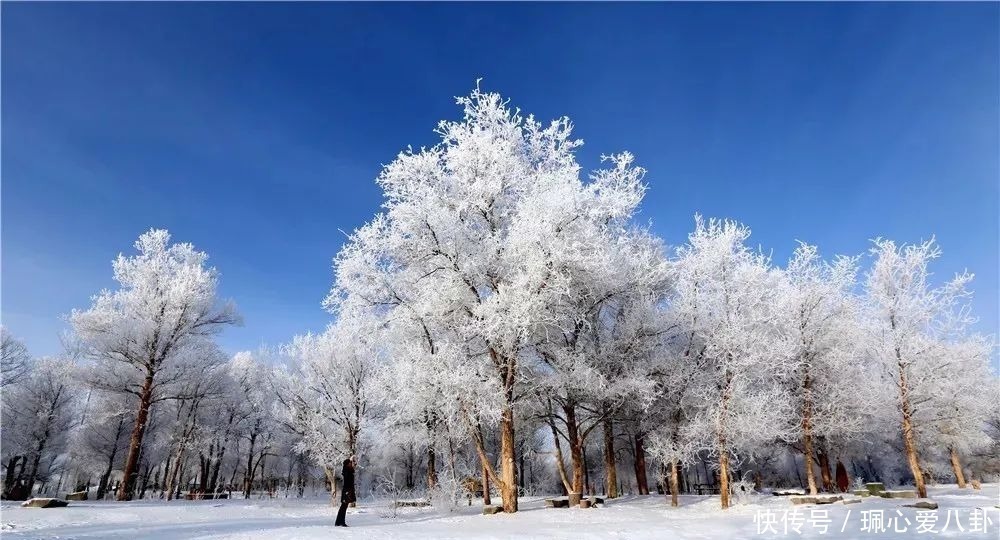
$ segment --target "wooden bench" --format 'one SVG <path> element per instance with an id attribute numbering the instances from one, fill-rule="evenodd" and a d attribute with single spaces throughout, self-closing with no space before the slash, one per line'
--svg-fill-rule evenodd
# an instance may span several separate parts
<path id="1" fill-rule="evenodd" d="M 215 493 L 209 492 L 190 492 L 184 495 L 185 500 L 201 500 L 224 499 L 229 499 L 229 494 L 226 492 Z"/>
<path id="2" fill-rule="evenodd" d="M 395 501 L 394 505 L 396 508 L 415 507 L 427 507 L 432 506 L 430 502 L 425 500 L 405 500 L 403 501 Z"/>
<path id="3" fill-rule="evenodd" d="M 694 488 L 698 495 L 704 495 L 719 494 L 721 489 L 713 484 L 694 484 Z"/>
<path id="4" fill-rule="evenodd" d="M 546 508 L 569 508 L 569 501 L 568 497 L 558 497 L 556 498 L 545 499 Z M 603 497 L 582 497 L 581 501 L 585 500 L 589 501 L 591 505 L 599 504 L 603 505 L 605 501 Z"/>

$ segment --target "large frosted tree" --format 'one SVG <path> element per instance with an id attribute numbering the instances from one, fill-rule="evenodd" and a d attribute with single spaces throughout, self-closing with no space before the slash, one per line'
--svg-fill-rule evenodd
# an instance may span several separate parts
<path id="1" fill-rule="evenodd" d="M 203 373 L 207 366 L 225 362 L 213 339 L 224 327 L 241 322 L 234 306 L 217 298 L 218 272 L 207 264 L 207 255 L 188 243 L 171 244 L 168 231 L 154 229 L 141 235 L 135 244 L 136 254 L 131 256 L 119 255 L 113 263 L 114 279 L 120 285 L 116 291 L 104 290 L 94 297 L 92 305 L 88 310 L 74 310 L 70 317 L 73 328 L 88 356 L 97 364 L 91 383 L 97 389 L 134 395 L 137 399 L 137 409 L 124 468 L 124 479 L 117 495 L 118 500 L 127 500 L 132 497 L 139 456 L 151 407 L 157 402 L 185 397 L 187 378 Z"/>
<path id="2" fill-rule="evenodd" d="M 3 453 L 7 462 L 6 489 L 10 491 L 13 481 L 23 482 L 29 496 L 48 463 L 62 452 L 76 418 L 74 411 L 78 394 L 75 384 L 76 365 L 62 359 L 44 358 L 34 363 L 29 371 L 25 373 L 20 383 L 3 392 L 2 429 L 4 434 Z M 20 474 L 15 477 L 12 472 L 17 462 L 16 457 L 21 460 Z"/>
<path id="3" fill-rule="evenodd" d="M 332 488 L 336 485 L 334 475 L 338 464 L 349 457 L 358 457 L 363 447 L 364 428 L 372 421 L 372 405 L 378 358 L 373 343 L 367 338 L 372 329 L 361 320 L 345 317 L 328 327 L 323 333 L 296 336 L 292 342 L 283 347 L 283 352 L 289 360 L 289 365 L 277 374 L 278 399 L 286 424 L 302 437 L 298 448 L 324 469 Z"/>
<path id="4" fill-rule="evenodd" d="M 952 376 L 942 355 L 937 353 L 941 340 L 963 332 L 972 319 L 967 308 L 969 293 L 966 287 L 972 279 L 972 274 L 963 273 L 937 287 L 931 284 L 929 265 L 942 254 L 934 240 L 900 246 L 890 240 L 876 239 L 871 250 L 874 260 L 865 280 L 866 315 L 865 326 L 869 332 L 869 344 L 873 355 L 896 386 L 904 455 L 920 497 L 927 494 L 917 434 L 924 427 L 916 425 L 922 405 L 944 390 L 942 383 Z"/>
<path id="5" fill-rule="evenodd" d="M 490 391 L 462 404 L 471 433 L 496 424 L 500 441 L 499 472 L 488 457 L 482 437 L 472 436 L 485 470 L 500 490 L 505 512 L 517 511 L 514 417 L 520 402 L 531 393 L 531 370 L 535 355 L 530 337 L 552 299 L 559 295 L 566 279 L 557 255 L 577 240 L 577 221 L 588 222 L 600 216 L 626 220 L 641 197 L 642 190 L 632 188 L 631 159 L 622 155 L 614 163 L 624 174 L 597 174 L 590 183 L 583 182 L 573 152 L 581 142 L 571 139 L 571 124 L 566 117 L 544 125 L 509 108 L 499 95 L 476 90 L 457 101 L 464 109 L 463 120 L 438 124 L 441 142 L 434 147 L 404 152 L 385 168 L 377 180 L 385 193 L 384 212 L 354 234 L 338 258 L 337 281 L 328 303 L 336 309 L 346 303 L 365 303 L 393 319 L 398 311 L 407 311 L 412 325 L 427 327 L 427 354 L 432 354 L 443 327 L 464 355 L 461 373 L 472 388 L 484 380 Z M 586 192 L 603 192 L 601 205 L 586 202 Z"/>
<path id="6" fill-rule="evenodd" d="M 621 222 L 613 227 L 614 219 L 580 220 L 575 236 L 578 240 L 559 253 L 559 294 L 552 297 L 533 336 L 540 363 L 537 369 L 542 411 L 552 433 L 557 470 L 573 505 L 584 491 L 584 449 L 587 438 L 596 428 L 603 428 L 606 493 L 611 497 L 617 496 L 617 487 L 613 424 L 614 418 L 624 404 L 642 408 L 653 393 L 653 383 L 646 374 L 647 362 L 660 331 L 655 305 L 666 292 L 667 263 L 658 240 Z M 631 169 L 625 160 L 610 174 L 639 174 L 642 169 Z M 568 445 L 571 468 L 569 475 L 564 469 L 562 442 Z"/>
<path id="7" fill-rule="evenodd" d="M 703 449 L 717 458 L 722 508 L 729 507 L 731 460 L 752 456 L 762 445 L 790 436 L 786 423 L 790 413 L 790 402 L 781 382 L 791 370 L 791 359 L 776 346 L 779 330 L 775 319 L 776 287 L 778 276 L 765 256 L 748 247 L 749 228 L 730 221 L 705 221 L 698 217 L 687 244 L 678 249 L 674 277 L 675 296 L 670 307 L 678 312 L 680 321 L 688 321 L 689 342 L 695 345 L 683 362 L 693 362 L 692 378 L 688 382 L 689 402 L 685 439 L 699 441 Z"/>
<path id="8" fill-rule="evenodd" d="M 930 446 L 949 464 L 959 487 L 966 488 L 966 478 L 962 459 L 988 447 L 991 441 L 985 429 L 1000 400 L 1000 385 L 990 367 L 994 347 L 991 341 L 981 336 L 971 336 L 957 341 L 940 342 L 929 354 L 935 359 L 928 367 L 942 374 L 933 377 L 933 387 L 920 389 L 914 393 L 913 399 L 917 438 L 924 447 Z"/>
<path id="9" fill-rule="evenodd" d="M 794 371 L 789 380 L 789 389 L 794 398 L 794 421 L 804 456 L 807 488 L 812 495 L 818 491 L 814 464 L 818 458 L 824 489 L 831 492 L 834 488 L 830 467 L 828 438 L 848 437 L 861 431 L 864 417 L 857 409 L 870 401 L 865 399 L 864 386 L 857 376 L 866 372 L 856 316 L 856 303 L 853 293 L 858 260 L 851 257 L 837 257 L 831 263 L 821 259 L 815 246 L 800 243 L 783 272 L 783 280 L 778 286 L 778 319 L 782 326 L 783 344 L 786 348 L 782 353 L 790 358 Z"/>

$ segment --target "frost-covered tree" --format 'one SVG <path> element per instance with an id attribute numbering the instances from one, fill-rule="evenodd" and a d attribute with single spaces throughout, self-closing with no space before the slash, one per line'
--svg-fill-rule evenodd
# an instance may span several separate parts
<path id="1" fill-rule="evenodd" d="M 135 245 L 138 254 L 131 256 L 120 255 L 113 263 L 114 277 L 120 287 L 114 291 L 104 290 L 93 298 L 92 306 L 85 311 L 74 310 L 70 317 L 73 328 L 86 353 L 98 366 L 91 384 L 95 389 L 135 395 L 137 399 L 137 410 L 124 469 L 125 476 L 117 496 L 120 501 L 132 498 L 139 457 L 150 409 L 156 402 L 184 397 L 190 377 L 199 375 L 206 366 L 224 362 L 212 338 L 226 326 L 239 323 L 240 319 L 231 303 L 221 303 L 217 297 L 218 271 L 206 265 L 207 255 L 187 243 L 170 244 L 170 234 L 164 230 L 151 230 L 139 237 Z"/>
<path id="2" fill-rule="evenodd" d="M 74 408 L 77 390 L 74 386 L 76 366 L 61 359 L 44 358 L 37 361 L 21 382 L 12 389 L 5 390 L 3 398 L 3 448 L 4 458 L 8 465 L 5 489 L 10 490 L 14 482 L 26 486 L 27 494 L 31 493 L 36 482 L 45 469 L 62 451 L 68 439 L 69 432 L 75 421 Z M 15 455 L 22 461 L 19 474 L 12 475 Z"/>
<path id="3" fill-rule="evenodd" d="M 240 453 L 240 441 L 247 441 L 248 456 L 245 461 L 238 454 L 232 460 L 234 477 L 241 464 L 246 464 L 244 478 L 244 494 L 253 481 L 248 471 L 253 471 L 257 461 L 254 457 L 263 445 L 257 444 L 262 432 L 274 430 L 276 423 L 273 417 L 273 398 L 274 384 L 269 367 L 263 358 L 269 355 L 266 350 L 257 354 L 244 351 L 236 354 L 222 367 L 218 381 L 219 393 L 210 406 L 219 412 L 207 420 L 211 423 L 207 428 L 207 453 L 204 444 L 199 455 L 200 469 L 200 489 L 206 492 L 217 493 L 225 482 L 224 477 L 220 483 L 220 475 L 225 459 Z"/>
<path id="4" fill-rule="evenodd" d="M 665 292 L 667 265 L 658 241 L 639 231 L 630 230 L 625 223 L 613 224 L 613 219 L 600 219 L 588 223 L 584 217 L 577 233 L 578 240 L 560 254 L 561 295 L 553 296 L 535 333 L 536 348 L 541 362 L 537 369 L 543 414 L 553 435 L 557 469 L 573 504 L 583 494 L 584 474 L 583 452 L 588 435 L 600 426 L 603 430 L 606 493 L 613 498 L 617 490 L 613 418 L 624 404 L 642 408 L 652 396 L 653 383 L 646 374 L 646 364 L 658 334 L 656 304 Z M 567 474 L 564 469 L 561 439 L 568 443 L 572 475 Z M 623 160 L 616 173 L 638 175 Z M 615 180 L 616 185 L 625 184 L 641 188 L 635 181 L 623 182 Z"/>
<path id="5" fill-rule="evenodd" d="M 755 252 L 745 245 L 751 230 L 731 221 L 705 221 L 699 216 L 687 244 L 678 248 L 674 278 L 675 297 L 671 309 L 689 313 L 682 318 L 690 321 L 697 345 L 692 355 L 684 360 L 696 364 L 689 386 L 691 407 L 686 437 L 700 442 L 702 448 L 718 459 L 722 508 L 729 508 L 729 479 L 731 459 L 743 459 L 768 442 L 789 437 L 786 419 L 790 416 L 790 403 L 781 383 L 793 370 L 792 362 L 776 345 L 779 339 L 775 313 L 777 275 L 764 255 Z"/>
<path id="6" fill-rule="evenodd" d="M 271 452 L 276 433 L 273 415 L 276 401 L 272 371 L 263 363 L 263 354 L 255 355 L 249 352 L 240 352 L 235 355 L 226 367 L 231 383 L 231 399 L 235 400 L 235 410 L 229 410 L 228 414 L 237 419 L 234 432 L 246 443 L 246 453 L 243 483 L 244 498 L 249 498 L 258 472 L 263 471 L 266 457 Z"/>
<path id="7" fill-rule="evenodd" d="M 692 331 L 694 319 L 685 319 L 696 316 L 695 312 L 667 309 L 663 326 L 667 331 L 666 338 L 650 361 L 650 377 L 656 382 L 654 403 L 639 415 L 638 428 L 643 435 L 639 442 L 646 447 L 637 449 L 637 453 L 647 449 L 652 457 L 668 467 L 666 479 L 671 497 L 671 506 L 679 506 L 679 470 L 682 465 L 692 463 L 701 447 L 701 442 L 689 426 L 696 408 L 691 385 L 696 379 L 698 365 L 692 360 L 698 356 L 703 347 L 700 336 Z"/>
<path id="8" fill-rule="evenodd" d="M 127 451 L 129 430 L 134 421 L 135 408 L 135 396 L 102 392 L 92 392 L 87 404 L 87 409 L 75 443 L 79 450 L 78 458 L 84 461 L 84 465 L 98 477 L 98 488 L 96 494 L 98 500 L 103 499 L 108 490 L 112 473 L 120 463 L 120 458 Z"/>
<path id="9" fill-rule="evenodd" d="M 31 358 L 27 348 L 23 342 L 12 335 L 5 326 L 0 326 L 0 387 L 5 387 L 18 382 L 26 376 L 30 369 L 30 362 Z"/>
<path id="10" fill-rule="evenodd" d="M 194 461 L 190 456 L 192 448 L 200 447 L 207 442 L 207 430 L 213 427 L 212 422 L 206 419 L 215 417 L 216 399 L 222 392 L 222 367 L 216 364 L 208 366 L 196 376 L 190 377 L 181 392 L 182 397 L 173 401 L 174 407 L 170 430 L 167 470 L 171 473 L 165 477 L 167 500 L 172 499 L 185 479 L 186 466 Z"/>
<path id="11" fill-rule="evenodd" d="M 309 334 L 298 336 L 281 350 L 291 363 L 278 376 L 278 396 L 286 423 L 302 437 L 298 449 L 323 468 L 332 487 L 336 485 L 334 475 L 339 469 L 338 464 L 349 457 L 359 457 L 364 443 L 362 439 L 366 425 L 372 421 L 372 398 L 378 359 L 374 347 L 366 338 L 364 322 L 353 318 L 343 317 L 321 334 Z"/>
<path id="12" fill-rule="evenodd" d="M 331 298 L 336 302 L 364 302 L 386 311 L 416 310 L 419 318 L 437 320 L 427 328 L 450 328 L 455 346 L 465 351 L 464 364 L 457 376 L 464 376 L 471 391 L 483 380 L 490 388 L 489 394 L 466 400 L 462 411 L 488 474 L 500 490 L 505 512 L 517 511 L 515 448 L 515 408 L 532 393 L 529 374 L 536 355 L 530 335 L 541 322 L 549 303 L 561 293 L 565 281 L 557 254 L 573 243 L 578 220 L 592 220 L 591 210 L 579 204 L 586 191 L 607 191 L 603 207 L 593 206 L 594 215 L 609 215 L 626 220 L 642 192 L 614 182 L 635 179 L 635 174 L 599 176 L 589 185 L 582 182 L 573 152 L 581 143 L 570 138 L 571 124 L 565 117 L 546 126 L 509 108 L 499 95 L 476 90 L 457 101 L 465 108 L 462 121 L 439 123 L 440 144 L 417 152 L 404 152 L 384 169 L 378 180 L 385 193 L 385 211 L 353 235 L 338 261 L 338 278 Z M 497 426 L 500 440 L 499 473 L 476 432 Z M 366 270 L 374 264 L 383 270 L 372 275 Z M 384 279 L 387 272 L 401 279 Z M 630 167 L 622 155 L 623 169 Z"/>
<path id="13" fill-rule="evenodd" d="M 839 257 L 830 262 L 821 260 L 816 246 L 800 243 L 783 272 L 783 279 L 778 288 L 778 311 L 783 333 L 784 354 L 791 358 L 793 370 L 788 387 L 794 398 L 794 424 L 802 445 L 807 485 L 810 495 L 818 492 L 814 465 L 817 451 L 824 490 L 833 491 L 834 483 L 830 472 L 829 445 L 822 441 L 857 435 L 864 427 L 865 416 L 858 410 L 871 402 L 865 391 L 866 362 L 859 344 L 861 340 L 853 291 L 857 272 L 857 258 Z"/>
<path id="14" fill-rule="evenodd" d="M 990 367 L 993 344 L 982 336 L 973 336 L 961 341 L 939 343 L 934 350 L 927 353 L 933 357 L 933 369 L 942 375 L 934 375 L 935 387 L 932 393 L 924 395 L 917 391 L 913 399 L 917 439 L 923 447 L 942 454 L 949 464 L 959 487 L 964 489 L 966 482 L 961 456 L 975 455 L 980 450 L 989 446 L 991 441 L 986 431 L 990 417 L 1000 400 L 1000 387 Z"/>
<path id="15" fill-rule="evenodd" d="M 459 481 L 455 458 L 456 446 L 469 440 L 466 423 L 462 411 L 466 405 L 468 396 L 456 397 L 468 392 L 463 377 L 451 376 L 461 368 L 465 351 L 446 342 L 437 342 L 428 328 L 428 333 L 415 336 L 413 340 L 406 339 L 406 330 L 413 321 L 406 319 L 394 321 L 386 335 L 385 348 L 386 365 L 379 372 L 379 380 L 374 386 L 379 403 L 384 414 L 383 425 L 386 432 L 400 439 L 399 443 L 410 443 L 425 454 L 426 486 L 431 490 L 438 484 L 440 470 L 447 470 L 452 486 Z"/>
<path id="16" fill-rule="evenodd" d="M 865 280 L 866 319 L 863 326 L 869 330 L 869 348 L 897 389 L 904 455 L 920 497 L 926 497 L 926 488 L 916 433 L 925 426 L 917 426 L 921 406 L 941 393 L 943 381 L 955 374 L 942 368 L 942 356 L 935 353 L 942 339 L 961 333 L 972 320 L 967 309 L 967 301 L 970 295 L 966 287 L 972 279 L 972 274 L 962 273 L 937 288 L 931 284 L 929 264 L 940 256 L 940 250 L 933 239 L 922 243 L 898 246 L 890 240 L 876 239 L 871 250 L 874 260 Z"/>

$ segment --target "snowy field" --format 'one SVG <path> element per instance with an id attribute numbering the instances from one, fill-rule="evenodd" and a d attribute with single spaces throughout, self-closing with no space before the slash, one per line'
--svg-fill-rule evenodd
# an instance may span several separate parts
<path id="1" fill-rule="evenodd" d="M 988 484 L 981 491 L 959 490 L 954 485 L 930 487 L 930 497 L 941 506 L 937 511 L 920 511 L 901 505 L 913 501 L 869 498 L 855 505 L 791 506 L 787 498 L 767 496 L 752 504 L 719 511 L 718 496 L 683 496 L 681 508 L 668 509 L 661 496 L 630 496 L 612 501 L 602 509 L 546 509 L 542 498 L 522 498 L 522 511 L 514 515 L 482 516 L 477 504 L 449 514 L 432 509 L 406 509 L 393 518 L 376 503 L 363 504 L 349 513 L 347 529 L 333 528 L 334 512 L 325 500 L 317 499 L 146 502 L 80 502 L 63 509 L 29 509 L 5 502 L 2 508 L 3 539 L 263 539 L 272 540 L 350 538 L 380 539 L 443 538 L 575 538 L 669 539 L 802 538 L 1000 538 L 1000 484 Z M 873 528 L 876 515 L 882 515 L 885 530 L 879 534 L 865 529 L 864 517 L 869 517 Z M 829 521 L 826 532 L 822 532 L 823 511 Z M 974 513 L 989 518 L 977 526 Z M 937 516 L 932 530 L 919 531 L 930 526 L 930 516 Z M 775 531 L 758 532 L 768 522 Z M 789 513 L 793 508 L 801 513 L 797 516 Z"/>

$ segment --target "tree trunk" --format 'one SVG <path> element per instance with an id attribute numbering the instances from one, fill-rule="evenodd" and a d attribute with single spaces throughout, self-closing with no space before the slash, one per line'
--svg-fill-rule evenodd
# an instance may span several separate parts
<path id="1" fill-rule="evenodd" d="M 12 456 L 8 461 L 6 469 L 6 473 L 4 483 L 4 489 L 3 493 L 6 495 L 14 485 L 15 473 L 18 463 L 21 459 L 21 456 Z"/>
<path id="2" fill-rule="evenodd" d="M 208 457 L 201 453 L 199 453 L 199 491 L 203 493 L 208 491 L 211 463 L 214 457 L 215 448 L 214 440 L 210 445 Z"/>
<path id="3" fill-rule="evenodd" d="M 963 489 L 966 487 L 966 483 L 957 451 L 953 447 L 950 450 L 950 460 L 958 487 Z"/>
<path id="4" fill-rule="evenodd" d="M 568 496 L 570 507 L 578 504 L 582 496 L 584 489 L 583 442 L 579 433 L 579 427 L 576 420 L 574 405 L 565 405 L 563 409 L 565 417 L 566 427 L 570 448 L 572 471 L 572 480 Z"/>
<path id="5" fill-rule="evenodd" d="M 257 433 L 252 433 L 250 439 L 250 446 L 248 452 L 247 462 L 244 480 L 244 498 L 249 500 L 252 488 L 254 469 L 253 454 Z"/>
<path id="6" fill-rule="evenodd" d="M 160 498 L 163 498 L 165 496 L 168 480 L 170 475 L 172 471 L 172 461 L 168 455 L 164 465 L 163 478 L 163 482 L 160 487 Z"/>
<path id="7" fill-rule="evenodd" d="M 523 442 L 521 446 L 521 451 L 519 452 L 518 469 L 518 481 L 521 493 L 525 492 L 525 453 L 524 449 Z"/>
<path id="8" fill-rule="evenodd" d="M 554 439 L 554 448 L 558 474 L 566 492 L 568 495 L 572 490 L 572 485 L 566 472 L 564 462 L 561 444 L 559 434 L 555 425 L 554 420 L 550 417 L 549 422 Z"/>
<path id="9" fill-rule="evenodd" d="M 511 372 L 508 377 L 509 381 L 507 385 L 507 400 L 502 411 L 501 420 L 501 481 L 500 486 L 502 503 L 505 513 L 513 513 L 518 511 L 517 473 L 515 458 L 515 431 L 513 411 L 513 373 Z M 513 370 L 513 365 L 508 369 Z"/>
<path id="10" fill-rule="evenodd" d="M 725 442 L 721 440 L 720 445 L 719 467 L 720 479 L 719 477 L 721 506 L 724 510 L 730 508 L 729 487 L 729 460 L 728 451 L 725 447 Z"/>
<path id="11" fill-rule="evenodd" d="M 635 472 L 639 495 L 649 495 L 649 490 L 646 468 L 647 468 L 644 447 L 644 435 L 639 431 L 635 437 Z"/>
<path id="12" fill-rule="evenodd" d="M 44 442 L 40 442 L 39 447 L 34 457 L 30 471 L 28 475 L 26 483 L 27 495 L 30 498 L 34 489 L 34 484 L 36 479 L 41 457 L 41 454 L 44 448 Z"/>
<path id="13" fill-rule="evenodd" d="M 144 464 L 143 468 L 142 481 L 139 490 L 139 499 L 142 500 L 148 487 L 149 479 L 152 471 L 150 464 Z"/>
<path id="14" fill-rule="evenodd" d="M 606 492 L 608 498 L 618 498 L 617 477 L 613 430 L 613 424 L 610 418 L 606 416 L 603 422 L 604 448 L 604 457 L 606 477 Z"/>
<path id="15" fill-rule="evenodd" d="M 678 465 L 677 460 L 672 460 L 671 465 L 669 484 L 669 487 L 671 495 L 671 506 L 675 507 L 679 506 L 679 492 L 678 469 Z"/>
<path id="16" fill-rule="evenodd" d="M 825 449 L 821 448 L 818 456 L 822 482 L 824 491 L 830 493 L 835 491 L 830 468 L 829 456 Z"/>
<path id="17" fill-rule="evenodd" d="M 209 484 L 209 488 L 213 493 L 217 492 L 220 468 L 226 452 L 228 444 L 228 433 L 223 439 L 218 455 L 216 456 L 212 465 L 212 471 Z"/>
<path id="18" fill-rule="evenodd" d="M 114 461 L 117 456 L 118 448 L 118 444 L 122 434 L 122 430 L 124 426 L 125 419 L 124 415 L 120 415 L 112 450 L 108 460 L 107 468 L 101 478 L 96 496 L 97 500 L 102 500 L 106 493 L 108 486 L 110 475 L 113 470 Z"/>
<path id="19" fill-rule="evenodd" d="M 482 486 L 483 498 L 483 502 L 484 506 L 492 504 L 490 490 L 491 492 L 491 487 L 489 477 L 488 467 L 484 464 L 482 466 L 482 478 L 481 482 Z"/>
<path id="20" fill-rule="evenodd" d="M 122 501 L 131 500 L 141 446 L 143 439 L 152 399 L 153 376 L 150 372 L 145 378 L 140 394 L 139 407 L 134 427 L 131 433 L 129 449 L 125 464 L 123 478 L 117 494 L 117 500 Z"/>
<path id="21" fill-rule="evenodd" d="M 406 469 L 404 477 L 404 483 L 407 490 L 412 490 L 414 486 L 414 470 L 415 458 L 413 450 L 413 445 L 411 442 L 407 447 L 407 452 L 405 461 Z"/>
<path id="22" fill-rule="evenodd" d="M 183 448 L 179 447 L 175 455 L 173 468 L 167 482 L 167 499 L 168 501 L 173 499 L 178 478 L 180 474 L 181 464 L 183 456 Z"/>
<path id="23" fill-rule="evenodd" d="M 902 418 L 902 431 L 905 454 L 920 498 L 927 498 L 927 492 L 922 469 L 919 462 L 912 423 L 912 410 L 908 394 L 909 390 L 905 367 L 898 347 L 896 352 L 899 370 L 900 403 Z"/>
<path id="24" fill-rule="evenodd" d="M 436 467 L 436 458 L 433 444 L 428 446 L 427 455 L 427 486 L 429 490 L 434 489 L 438 481 Z"/>
<path id="25" fill-rule="evenodd" d="M 338 506 L 336 498 L 337 487 L 336 484 L 336 478 L 335 474 L 332 469 L 328 466 L 324 466 L 323 469 L 330 486 L 330 494 L 331 506 L 336 507 Z"/>
<path id="26" fill-rule="evenodd" d="M 179 481 L 175 481 L 175 485 L 172 489 L 171 493 L 172 493 L 174 498 L 180 497 L 181 487 L 186 476 L 187 472 L 186 468 L 187 464 L 186 460 L 182 460 L 175 468 L 176 476 Z"/>
<path id="27" fill-rule="evenodd" d="M 117 452 L 117 447 L 115 447 L 109 457 L 106 469 L 105 470 L 100 479 L 98 489 L 96 495 L 96 500 L 102 500 L 104 497 L 107 489 L 110 476 L 113 470 L 113 465 Z"/>
<path id="28" fill-rule="evenodd" d="M 484 490 L 484 503 L 489 504 L 486 498 L 488 480 L 499 485 L 503 482 L 497 479 L 496 473 L 491 465 L 486 452 L 485 443 L 481 425 L 477 425 L 472 431 L 474 446 L 478 456 L 485 481 L 482 482 Z M 452 464 L 454 472 L 454 452 L 452 447 Z"/>
<path id="29" fill-rule="evenodd" d="M 729 488 L 729 459 L 726 435 L 722 421 L 726 413 L 731 390 L 731 383 L 732 377 L 731 372 L 727 370 L 725 376 L 725 384 L 721 398 L 721 405 L 716 427 L 719 447 L 720 500 L 722 509 L 727 509 L 730 507 Z"/>
<path id="30" fill-rule="evenodd" d="M 803 441 L 803 449 L 808 490 L 810 495 L 816 495 L 818 492 L 815 476 L 814 465 L 814 456 L 812 432 L 811 427 L 812 411 L 811 388 L 811 380 L 807 372 L 803 385 L 805 394 L 803 405 L 802 417 Z"/>

